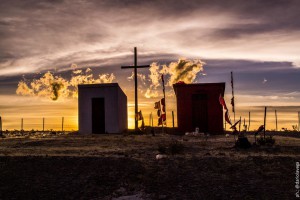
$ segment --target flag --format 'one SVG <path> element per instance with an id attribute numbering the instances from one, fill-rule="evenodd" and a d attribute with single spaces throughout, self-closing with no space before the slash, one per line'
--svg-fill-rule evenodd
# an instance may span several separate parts
<path id="1" fill-rule="evenodd" d="M 220 93 L 219 100 L 220 104 L 222 105 L 225 110 L 228 110 L 224 99 Z"/>
<path id="2" fill-rule="evenodd" d="M 161 115 L 161 110 L 157 110 L 157 114 L 159 118 Z"/>
<path id="3" fill-rule="evenodd" d="M 162 98 L 161 101 L 161 105 L 165 106 L 165 98 Z"/>
<path id="4" fill-rule="evenodd" d="M 162 125 L 162 120 L 160 116 L 158 119 L 158 126 Z"/>
<path id="5" fill-rule="evenodd" d="M 138 121 L 143 119 L 142 112 L 140 110 L 137 114 L 136 112 L 136 120 Z"/>
<path id="6" fill-rule="evenodd" d="M 228 108 L 225 113 L 225 118 L 226 122 L 230 124 L 231 125 L 232 125 L 228 112 Z"/>
<path id="7" fill-rule="evenodd" d="M 231 86 L 233 90 L 233 73 L 231 71 Z"/>
<path id="8" fill-rule="evenodd" d="M 143 131 L 145 129 L 144 118 L 142 118 L 142 121 L 141 128 L 139 128 Z"/>
<path id="9" fill-rule="evenodd" d="M 159 109 L 160 110 L 161 109 L 160 105 L 160 101 L 156 102 L 155 103 L 154 109 Z"/>
<path id="10" fill-rule="evenodd" d="M 233 125 L 229 128 L 236 130 L 236 126 L 239 122 L 240 123 L 241 120 L 238 121 Z"/>
<path id="11" fill-rule="evenodd" d="M 165 106 L 163 104 L 162 108 L 162 112 L 165 112 Z"/>
<path id="12" fill-rule="evenodd" d="M 235 104 L 234 103 L 234 97 L 231 98 L 232 112 L 235 112 L 235 107 L 234 109 Z"/>
<path id="13" fill-rule="evenodd" d="M 161 115 L 158 120 L 158 126 L 162 125 L 164 123 L 165 125 L 166 119 L 166 115 L 165 114 L 161 114 Z"/>
<path id="14" fill-rule="evenodd" d="M 164 113 L 165 114 L 161 114 L 162 121 L 166 121 L 166 114 Z"/>
<path id="15" fill-rule="evenodd" d="M 234 93 L 233 80 L 233 74 L 231 71 L 231 80 L 232 94 L 231 104 L 232 106 L 232 112 L 236 112 L 235 111 L 234 105 L 235 107 L 234 100 Z"/>

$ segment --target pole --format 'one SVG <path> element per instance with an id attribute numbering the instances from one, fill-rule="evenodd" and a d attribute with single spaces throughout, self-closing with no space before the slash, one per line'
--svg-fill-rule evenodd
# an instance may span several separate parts
<path id="1" fill-rule="evenodd" d="M 64 129 L 64 117 L 62 117 L 62 133 Z"/>
<path id="2" fill-rule="evenodd" d="M 0 115 L 0 136 L 2 136 L 2 119 Z"/>
<path id="3" fill-rule="evenodd" d="M 248 131 L 250 131 L 250 110 L 249 112 L 249 118 L 248 127 Z"/>
<path id="4" fill-rule="evenodd" d="M 231 80 L 232 92 L 232 96 L 231 103 L 233 108 L 234 118 L 234 124 L 236 122 L 235 119 L 235 110 L 234 95 L 234 91 L 233 76 L 233 72 L 231 72 Z"/>
<path id="5" fill-rule="evenodd" d="M 298 110 L 298 133 L 300 129 L 299 130 L 300 122 L 300 112 Z"/>
<path id="6" fill-rule="evenodd" d="M 277 115 L 277 111 L 275 109 L 275 117 L 276 127 L 276 131 L 278 131 L 278 127 L 277 124 L 278 126 Z"/>
<path id="7" fill-rule="evenodd" d="M 44 133 L 44 128 L 45 118 L 43 118 L 43 122 L 42 126 L 43 124 L 43 129 L 42 129 Z"/>
<path id="8" fill-rule="evenodd" d="M 174 129 L 174 111 L 172 111 L 172 123 Z"/>
<path id="9" fill-rule="evenodd" d="M 138 121 L 137 117 L 138 109 L 138 98 L 137 94 L 138 96 L 137 89 L 137 49 L 138 48 L 134 47 L 134 64 L 135 68 L 134 68 L 135 84 L 135 131 L 139 130 L 138 129 Z"/>
<path id="10" fill-rule="evenodd" d="M 240 133 L 241 123 L 241 115 L 240 117 L 239 127 L 239 131 Z"/>
<path id="11" fill-rule="evenodd" d="M 167 119 L 166 112 L 167 114 L 166 105 L 165 91 L 164 76 L 163 74 L 161 77 L 162 80 L 163 92 L 164 106 L 163 104 L 164 108 L 165 120 L 166 125 L 164 126 L 167 127 Z M 162 120 L 162 125 L 163 123 L 163 118 Z"/>
<path id="12" fill-rule="evenodd" d="M 153 128 L 153 116 L 151 112 L 151 124 Z"/>
<path id="13" fill-rule="evenodd" d="M 265 141 L 265 137 L 266 123 L 266 119 L 267 107 L 265 107 L 264 116 L 264 139 Z"/>

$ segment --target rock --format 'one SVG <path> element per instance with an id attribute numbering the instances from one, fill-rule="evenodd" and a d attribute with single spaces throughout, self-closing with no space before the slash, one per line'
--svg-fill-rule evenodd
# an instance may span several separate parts
<path id="1" fill-rule="evenodd" d="M 164 159 L 162 158 L 167 158 L 167 155 L 161 154 L 157 154 L 156 157 L 157 160 Z"/>
<path id="2" fill-rule="evenodd" d="M 247 137 L 239 137 L 235 144 L 235 147 L 242 148 L 247 149 L 245 148 L 250 148 L 251 146 L 250 142 L 248 141 Z"/>

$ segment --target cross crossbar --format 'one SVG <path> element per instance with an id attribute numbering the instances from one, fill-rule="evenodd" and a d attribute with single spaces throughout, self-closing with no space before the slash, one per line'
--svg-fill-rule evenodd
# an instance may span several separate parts
<path id="1" fill-rule="evenodd" d="M 133 68 L 146 68 L 151 66 L 149 65 L 141 65 L 139 66 L 121 66 L 122 69 Z"/>

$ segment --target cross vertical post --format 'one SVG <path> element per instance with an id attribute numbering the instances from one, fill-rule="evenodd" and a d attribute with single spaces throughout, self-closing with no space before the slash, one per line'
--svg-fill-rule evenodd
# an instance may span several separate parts
<path id="1" fill-rule="evenodd" d="M 138 126 L 138 121 L 137 117 L 138 109 L 138 100 L 137 85 L 137 49 L 138 48 L 134 47 L 134 76 L 135 80 L 134 78 L 135 82 L 135 130 L 137 130 Z"/>
<path id="2" fill-rule="evenodd" d="M 138 121 L 137 117 L 138 111 L 138 94 L 137 89 L 138 91 L 137 82 L 137 68 L 147 68 L 151 66 L 149 65 L 142 65 L 138 66 L 137 63 L 137 49 L 138 48 L 134 47 L 134 66 L 121 66 L 121 69 L 132 68 L 134 69 L 134 73 L 135 89 L 135 117 L 134 115 L 135 121 L 135 131 L 137 131 L 138 127 Z"/>

